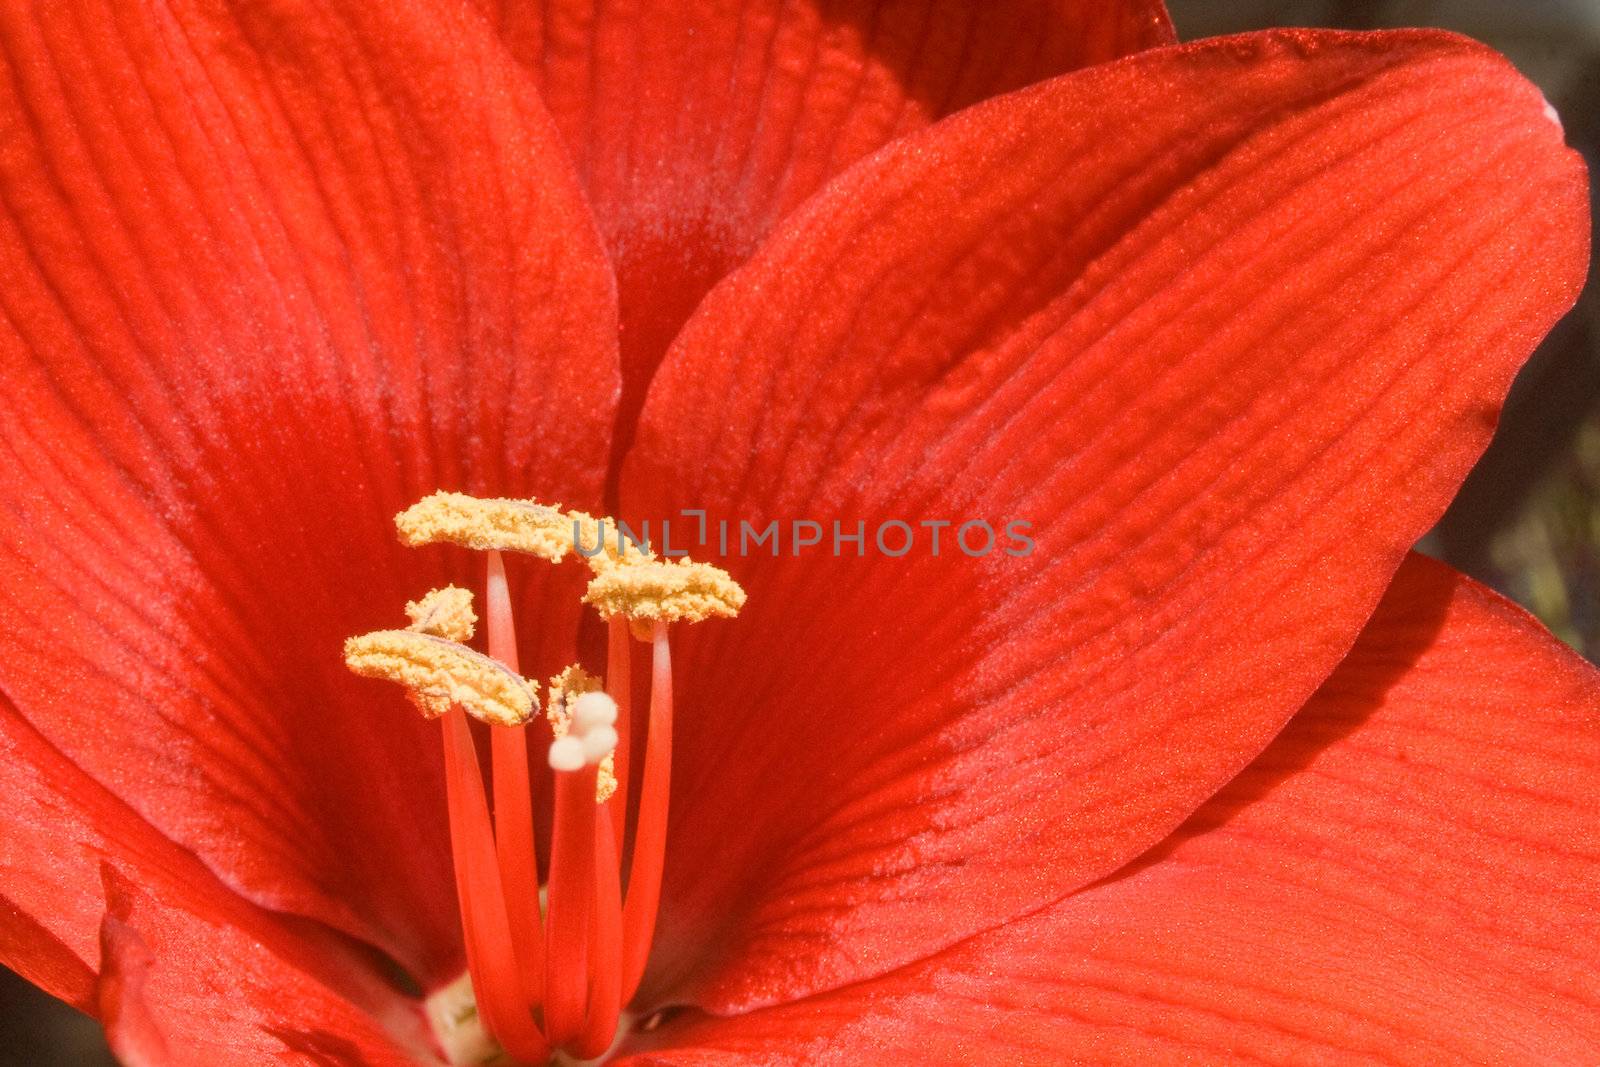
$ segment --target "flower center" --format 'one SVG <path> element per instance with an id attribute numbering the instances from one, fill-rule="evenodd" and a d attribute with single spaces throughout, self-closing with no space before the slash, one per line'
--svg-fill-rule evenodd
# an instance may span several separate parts
<path id="1" fill-rule="evenodd" d="M 398 681 L 425 716 L 440 720 L 453 860 L 470 984 L 454 983 L 430 995 L 427 1009 L 445 1054 L 455 1063 L 486 1062 L 501 1050 L 524 1064 L 542 1064 L 558 1053 L 593 1060 L 612 1048 L 626 1006 L 642 980 L 655 927 L 666 841 L 672 720 L 671 623 L 737 615 L 745 594 L 723 571 L 703 563 L 658 561 L 646 546 L 607 540 L 607 521 L 527 501 L 490 500 L 438 492 L 395 517 L 402 541 L 409 545 L 446 542 L 485 551 L 486 655 L 466 646 L 477 625 L 470 592 L 448 586 L 406 606 L 411 626 L 353 637 L 346 642 L 345 661 L 356 674 Z M 516 636 L 502 550 L 533 555 L 553 563 L 580 559 L 594 574 L 584 598 L 608 623 L 607 665 L 603 680 L 575 664 L 549 680 L 544 717 L 537 717 L 538 685 L 519 674 Z M 547 881 L 541 893 L 529 768 L 529 734 L 545 727 L 554 786 Z M 630 667 L 632 639 L 647 641 L 652 655 L 648 705 L 643 724 L 634 721 Z M 492 772 L 491 799 L 468 715 L 488 723 Z M 642 724 L 643 764 L 630 808 L 632 733 Z"/>

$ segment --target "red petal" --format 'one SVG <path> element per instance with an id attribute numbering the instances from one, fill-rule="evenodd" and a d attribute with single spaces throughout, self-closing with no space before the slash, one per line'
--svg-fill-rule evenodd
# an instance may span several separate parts
<path id="1" fill-rule="evenodd" d="M 418 1025 L 405 1045 L 383 1030 L 376 1019 L 304 971 L 269 950 L 248 930 L 159 904 L 130 881 L 108 868 L 106 882 L 109 909 L 102 928 L 104 970 L 99 988 L 100 1012 L 111 1048 L 126 1067 L 250 1067 L 276 1061 L 313 1063 L 327 1067 L 400 1067 L 442 1063 L 425 1043 Z"/>
<path id="2" fill-rule="evenodd" d="M 81 1009 L 89 1010 L 96 976 L 88 965 L 43 923 L 34 918 L 11 900 L 0 896 L 0 960 L 30 982 Z M 0 877 L 11 878 L 10 872 L 0 872 Z"/>
<path id="3" fill-rule="evenodd" d="M 0 961 L 55 996 L 92 1011 L 99 922 L 104 908 L 99 869 L 104 858 L 152 872 L 150 877 L 178 883 L 200 871 L 197 865 L 130 809 L 72 765 L 19 716 L 11 703 L 0 695 L 0 794 L 6 797 L 0 845 Z"/>
<path id="4" fill-rule="evenodd" d="M 1033 553 L 966 558 L 947 540 L 938 560 L 922 547 L 905 558 L 756 555 L 727 563 L 751 594 L 743 618 L 686 636 L 661 982 L 711 937 L 727 947 L 699 995 L 718 1010 L 767 1002 L 877 974 L 1111 872 L 1164 836 L 1256 755 L 1344 655 L 1408 546 L 1436 517 L 1487 440 L 1510 376 L 1581 286 L 1587 255 L 1585 176 L 1532 87 L 1483 47 L 1443 35 L 1281 33 L 1155 51 L 990 102 L 891 147 L 823 192 L 699 309 L 656 380 L 623 485 L 628 513 L 662 517 L 688 506 L 738 520 L 866 520 L 1032 521 Z"/>
<path id="5" fill-rule="evenodd" d="M 0 417 L 7 427 L 0 476 L 0 687 L 56 746 L 257 901 L 324 919 L 379 943 L 426 980 L 460 965 L 436 747 L 397 694 L 348 677 L 339 660 L 343 635 L 394 623 L 404 601 L 447 578 L 444 553 L 408 553 L 394 542 L 391 514 L 439 486 L 592 500 L 598 496 L 617 383 L 611 284 L 601 248 L 529 79 L 474 16 L 424 2 L 319 4 L 286 0 L 235 6 L 237 23 L 210 3 L 136 4 L 74 0 L 0 10 L 0 114 L 9 116 L 0 146 Z"/>
<path id="6" fill-rule="evenodd" d="M 174 1049 L 191 1047 L 183 1028 L 211 1028 L 214 1040 L 243 1034 L 230 1021 L 248 1015 L 295 1033 L 326 1029 L 336 1017 L 380 1045 L 390 1044 L 375 1020 L 381 1016 L 400 1039 L 419 1044 L 422 1025 L 414 1004 L 391 991 L 365 955 L 358 956 L 319 925 L 286 921 L 242 900 L 197 861 L 66 759 L 0 697 L 0 794 L 7 798 L 0 847 L 0 960 L 47 990 L 85 1010 L 103 1013 L 115 1036 L 124 1027 L 125 1057 L 154 1040 L 149 1031 L 185 1037 Z M 139 938 L 154 939 L 143 959 L 139 959 Z M 102 926 L 108 892 L 113 906 Z M 142 996 L 126 986 L 145 984 Z M 144 902 L 131 917 L 134 900 Z"/>
<path id="7" fill-rule="evenodd" d="M 652 0 L 622 5 L 591 0 L 482 0 L 514 52 L 533 70 L 579 169 L 617 267 L 622 312 L 625 389 L 620 432 L 627 440 L 651 375 L 673 337 L 707 290 L 746 257 L 779 218 L 848 165 L 894 138 L 983 99 L 1045 78 L 1174 40 L 1161 0 L 852 0 L 822 4 L 767 0 Z"/>
<path id="8" fill-rule="evenodd" d="M 631 1062 L 800 1064 L 825 1046 L 830 1061 L 1003 1062 L 1008 1064 L 1253 1062 L 1590 1063 L 1600 1060 L 1600 771 L 1600 675 L 1513 606 L 1437 563 L 1413 556 L 1346 661 L 1272 746 L 1172 839 L 1126 874 L 893 975 L 785 1007 L 663 1030 L 663 1054 Z"/>

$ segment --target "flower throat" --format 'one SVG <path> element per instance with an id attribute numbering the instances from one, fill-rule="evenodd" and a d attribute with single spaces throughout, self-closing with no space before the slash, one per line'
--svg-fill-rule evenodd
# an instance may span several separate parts
<path id="1" fill-rule="evenodd" d="M 622 1012 L 643 976 L 656 920 L 667 830 L 672 718 L 671 624 L 737 615 L 746 595 L 726 573 L 707 564 L 657 559 L 645 546 L 603 543 L 603 520 L 530 501 L 476 498 L 441 491 L 395 516 L 400 538 L 407 546 L 447 543 L 485 552 L 485 653 L 467 646 L 478 625 L 471 592 L 447 585 L 406 606 L 410 626 L 352 637 L 344 645 L 345 662 L 356 674 L 399 682 L 422 714 L 441 723 L 451 846 L 471 988 L 455 984 L 429 997 L 429 1014 L 443 1051 L 455 1063 L 483 1062 L 501 1050 L 525 1065 L 545 1063 L 558 1050 L 584 1060 L 603 1055 L 614 1043 Z M 603 679 L 573 664 L 549 680 L 541 702 L 538 683 L 521 675 L 503 552 L 532 555 L 555 565 L 577 560 L 593 573 L 583 598 L 608 622 L 608 652 Z M 630 854 L 623 855 L 629 811 L 632 715 L 629 641 L 651 645 L 651 674 Z M 530 731 L 546 744 L 554 785 L 548 878 L 541 895 L 529 761 Z M 488 724 L 493 787 L 490 797 L 468 716 Z M 593 556 L 576 551 L 578 544 L 605 546 Z"/>

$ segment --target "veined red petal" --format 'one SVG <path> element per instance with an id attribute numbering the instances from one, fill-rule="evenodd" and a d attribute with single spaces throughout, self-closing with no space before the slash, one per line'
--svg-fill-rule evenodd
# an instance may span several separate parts
<path id="1" fill-rule="evenodd" d="M 90 966 L 44 923 L 33 917 L 11 900 L 0 896 L 0 961 L 30 982 L 82 1010 L 91 1010 L 96 976 Z M 86 928 L 94 917 L 91 906 L 82 915 L 73 915 L 69 921 Z M 0 872 L 0 877 L 15 877 L 5 872 Z"/>
<path id="2" fill-rule="evenodd" d="M 752 251 L 777 220 L 851 163 L 893 139 L 980 100 L 1059 74 L 1175 40 L 1161 0 L 844 0 L 654 0 L 625 4 L 585 0 L 480 0 L 513 51 L 534 73 L 580 173 L 617 269 L 623 324 L 624 389 L 618 446 L 626 444 L 649 380 L 671 340 L 706 291 Z"/>
<path id="3" fill-rule="evenodd" d="M 659 1052 L 623 1062 L 686 1065 L 914 1060 L 929 1065 L 970 1063 L 975 1049 L 988 1061 L 1022 1065 L 1260 1062 L 1587 1063 L 1600 1059 L 1600 718 L 1600 675 L 1515 607 L 1436 562 L 1410 559 L 1349 656 L 1270 748 L 1169 841 L 1116 878 L 880 979 L 749 1016 L 694 1021 L 662 1030 Z"/>
<path id="4" fill-rule="evenodd" d="M 102 926 L 103 966 L 98 1007 L 112 1050 L 126 1067 L 250 1067 L 275 1061 L 313 1063 L 330 1067 L 443 1067 L 443 1061 L 426 1045 L 417 1019 L 412 1018 L 409 1044 L 386 1032 L 377 1020 L 315 978 L 265 948 L 250 931 L 158 902 L 130 879 L 108 867 L 106 874 L 108 910 Z"/>
<path id="5" fill-rule="evenodd" d="M 119 1019 L 127 1024 L 124 1062 L 138 1063 L 137 1049 L 149 1044 L 150 1027 L 173 1038 L 175 1051 L 187 1050 L 202 1029 L 201 1045 L 247 1037 L 251 1048 L 281 1048 L 297 1036 L 332 1027 L 371 1050 L 388 1047 L 425 1050 L 422 1018 L 416 1004 L 394 992 L 367 956 L 315 923 L 286 920 L 245 901 L 129 807 L 67 759 L 0 697 L 0 792 L 6 799 L 0 851 L 0 962 L 83 1010 L 106 1015 L 117 1043 Z M 160 976 L 140 995 L 126 989 L 153 969 Z M 277 1045 L 272 1037 L 259 1027 L 281 1028 Z M 210 1062 L 253 1062 L 241 1057 Z"/>
<path id="6" fill-rule="evenodd" d="M 347 676 L 339 657 L 344 635 L 396 623 L 403 601 L 466 571 L 465 557 L 401 549 L 390 517 L 425 492 L 442 487 L 593 501 L 599 495 L 617 383 L 614 304 L 605 256 L 531 81 L 474 14 L 427 2 L 63 2 L 0 10 L 0 364 L 4 462 L 0 464 L 0 688 L 55 746 L 256 901 L 323 919 L 381 945 L 426 982 L 460 969 L 437 750 L 400 699 Z M 535 671 L 571 657 L 523 650 Z"/>
<path id="7" fill-rule="evenodd" d="M 737 625 L 703 625 L 685 636 L 658 988 L 686 978 L 713 1010 L 749 1007 L 880 974 L 1112 872 L 1168 833 L 1259 753 L 1346 652 L 1408 547 L 1438 515 L 1487 440 L 1511 375 L 1582 285 L 1588 250 L 1586 178 L 1536 90 L 1489 50 L 1450 35 L 1283 32 L 1149 52 L 985 103 L 882 151 L 822 192 L 700 307 L 657 376 L 622 483 L 625 513 L 659 518 L 697 507 L 736 523 L 816 521 L 829 540 L 811 551 L 731 544 L 728 567 L 751 595 Z M 938 559 L 919 521 L 990 522 L 996 540 L 969 530 L 969 558 L 948 526 Z M 863 548 L 831 541 L 831 522 L 868 537 Z M 724 948 L 696 962 L 709 925 Z M 1028 521 L 1031 551 L 1003 528 Z"/>
<path id="8" fill-rule="evenodd" d="M 0 961 L 48 992 L 84 1010 L 93 1010 L 94 975 L 98 970 L 98 931 L 104 904 L 99 864 L 108 858 L 171 885 L 199 878 L 199 867 L 135 813 L 75 767 L 18 715 L 13 705 L 0 694 L 0 787 L 7 799 L 3 814 L 5 831 L 0 837 L 0 896 L 4 901 L 0 931 Z"/>

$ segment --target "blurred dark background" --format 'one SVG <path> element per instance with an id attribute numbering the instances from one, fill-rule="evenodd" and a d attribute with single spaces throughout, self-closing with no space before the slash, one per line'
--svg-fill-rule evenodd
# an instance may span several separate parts
<path id="1" fill-rule="evenodd" d="M 1518 379 L 1494 443 L 1449 511 L 1420 547 L 1496 588 L 1535 612 L 1558 636 L 1600 662 L 1600 350 L 1596 344 L 1600 299 L 1592 283 L 1575 311 L 1555 330 Z M 1439 26 L 1486 41 L 1510 57 L 1541 88 L 1560 113 L 1569 142 L 1584 152 L 1594 170 L 1600 143 L 1600 0 L 1167 0 L 1182 40 L 1287 25 L 1344 27 Z M 95 1023 L 0 969 L 0 1067 L 106 1067 L 113 1064 Z"/>

